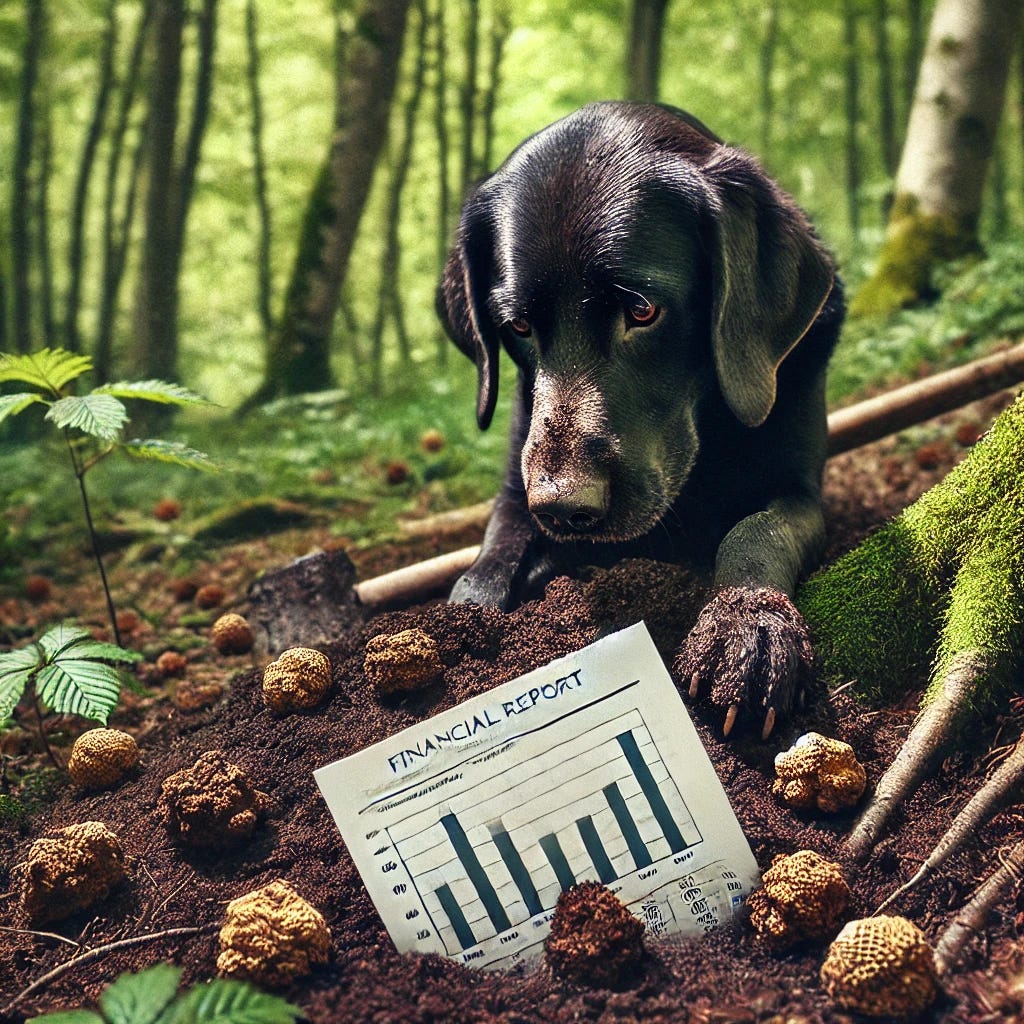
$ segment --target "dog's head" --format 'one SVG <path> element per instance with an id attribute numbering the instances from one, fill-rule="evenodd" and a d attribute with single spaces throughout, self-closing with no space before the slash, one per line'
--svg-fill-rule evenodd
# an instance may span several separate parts
<path id="1" fill-rule="evenodd" d="M 741 423 L 755 429 L 767 419 L 775 400 L 777 369 L 813 322 L 830 292 L 833 266 L 798 208 L 746 155 L 725 146 L 697 121 L 680 111 L 654 105 L 603 103 L 588 106 L 526 140 L 466 201 L 458 234 L 445 266 L 438 297 L 439 312 L 451 338 L 477 365 L 479 383 L 477 417 L 482 429 L 491 421 L 497 393 L 499 352 L 502 344 L 525 375 L 529 431 L 523 446 L 522 469 L 529 507 L 543 530 L 554 537 L 614 541 L 635 538 L 653 527 L 679 494 L 697 457 L 696 409 L 708 394 L 720 395 Z"/>

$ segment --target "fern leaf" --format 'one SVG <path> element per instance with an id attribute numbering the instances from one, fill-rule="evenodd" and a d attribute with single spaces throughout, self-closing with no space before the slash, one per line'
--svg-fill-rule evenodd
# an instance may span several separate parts
<path id="1" fill-rule="evenodd" d="M 92 369 L 92 362 L 89 357 L 75 354 L 63 349 L 52 350 L 47 348 L 37 352 L 17 355 L 0 352 L 0 383 L 11 381 L 23 382 L 55 394 L 72 381 Z"/>
<path id="2" fill-rule="evenodd" d="M 166 1020 L 161 1020 L 160 1024 L 293 1024 L 303 1016 L 303 1011 L 279 997 L 262 992 L 248 983 L 229 979 L 216 979 L 208 983 L 195 986 L 172 1009 Z"/>
<path id="3" fill-rule="evenodd" d="M 19 413 L 32 404 L 44 401 L 37 393 L 20 393 L 0 396 L 0 422 Z"/>
<path id="4" fill-rule="evenodd" d="M 37 643 L 28 646 L 0 654 L 0 722 L 8 718 L 20 699 L 31 676 L 43 663 L 45 654 Z"/>
<path id="5" fill-rule="evenodd" d="M 219 472 L 220 468 L 206 453 L 190 448 L 180 443 L 155 439 L 134 439 L 123 443 L 122 448 L 127 454 L 135 458 L 170 463 L 205 472 Z"/>
<path id="6" fill-rule="evenodd" d="M 118 671 L 111 666 L 93 660 L 64 657 L 40 669 L 34 678 L 37 696 L 47 707 L 58 713 L 73 714 L 105 724 L 116 705 L 120 694 L 121 680 Z"/>
<path id="7" fill-rule="evenodd" d="M 107 394 L 122 399 L 137 399 L 156 403 L 183 406 L 202 404 L 211 404 L 208 399 L 177 384 L 154 379 L 141 381 L 129 382 L 125 381 L 102 385 L 94 389 L 93 394 Z"/>
<path id="8" fill-rule="evenodd" d="M 44 417 L 60 428 L 68 427 L 80 430 L 92 436 L 111 441 L 116 439 L 121 428 L 128 419 L 127 411 L 122 402 L 110 395 L 92 393 L 82 396 L 71 396 L 60 399 L 54 403 Z"/>
<path id="9" fill-rule="evenodd" d="M 100 995 L 99 1003 L 108 1024 L 156 1024 L 176 995 L 182 969 L 167 963 L 156 965 L 137 973 L 124 973 Z"/>
<path id="10" fill-rule="evenodd" d="M 92 1011 L 79 1009 L 70 1011 L 59 1011 L 38 1016 L 29 1019 L 28 1024 L 107 1024 L 99 1014 Z"/>

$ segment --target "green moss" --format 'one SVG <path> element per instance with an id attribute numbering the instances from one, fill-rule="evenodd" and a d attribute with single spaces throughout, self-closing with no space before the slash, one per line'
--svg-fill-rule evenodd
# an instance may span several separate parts
<path id="1" fill-rule="evenodd" d="M 830 683 L 853 680 L 858 694 L 873 699 L 920 687 L 930 675 L 933 689 L 952 660 L 961 652 L 977 652 L 987 665 L 985 697 L 1002 694 L 1020 662 L 1024 644 L 1024 490 L 1019 485 L 1020 466 L 1024 464 L 1024 394 L 1004 412 L 963 463 L 894 520 L 835 563 L 811 577 L 797 595 L 797 603 L 809 623 Z"/>
<path id="2" fill-rule="evenodd" d="M 933 290 L 932 277 L 936 266 L 978 251 L 977 236 L 973 226 L 963 223 L 952 217 L 927 214 L 920 211 L 915 197 L 901 194 L 894 201 L 886 237 L 874 272 L 852 299 L 849 312 L 852 317 L 886 316 L 927 299 Z"/>

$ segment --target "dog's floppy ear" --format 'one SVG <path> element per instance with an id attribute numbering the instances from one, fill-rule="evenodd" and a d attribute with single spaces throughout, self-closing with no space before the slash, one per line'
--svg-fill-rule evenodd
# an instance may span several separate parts
<path id="1" fill-rule="evenodd" d="M 471 198 L 466 205 L 454 245 L 448 255 L 437 294 L 437 311 L 447 333 L 457 347 L 476 362 L 478 376 L 477 421 L 480 429 L 486 429 L 491 422 L 497 398 L 499 358 L 499 338 L 485 304 L 493 275 L 493 230 L 485 210 Z"/>
<path id="2" fill-rule="evenodd" d="M 832 264 L 799 208 L 768 179 L 752 160 L 737 152 L 723 147 L 701 168 L 711 185 L 712 211 L 711 261 L 713 274 L 712 321 L 713 350 L 719 382 L 726 401 L 739 420 L 749 427 L 757 427 L 767 418 L 775 402 L 777 368 L 809 329 L 829 295 L 834 277 Z"/>

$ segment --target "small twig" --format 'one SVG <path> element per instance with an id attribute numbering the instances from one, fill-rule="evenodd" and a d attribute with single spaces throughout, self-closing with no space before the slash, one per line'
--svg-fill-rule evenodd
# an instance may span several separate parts
<path id="1" fill-rule="evenodd" d="M 91 949 L 60 964 L 35 980 L 12 999 L 0 1012 L 4 1015 L 10 1014 L 16 1006 L 29 996 L 75 968 L 98 960 L 111 953 L 161 939 L 211 934 L 219 929 L 220 925 L 212 924 L 203 926 L 174 928 L 108 943 Z"/>
<path id="2" fill-rule="evenodd" d="M 935 947 L 935 963 L 940 974 L 949 971 L 959 959 L 965 945 L 972 937 L 983 932 L 991 914 L 999 903 L 1008 902 L 1011 890 L 1024 874 L 1024 841 L 1020 841 L 1009 853 L 1001 857 L 1002 864 L 975 892 L 968 903 L 964 905 L 943 933 Z"/>
<path id="3" fill-rule="evenodd" d="M 44 751 L 52 763 L 58 770 L 63 771 L 64 767 L 59 761 L 55 755 L 50 745 L 46 732 L 44 717 L 38 696 L 33 687 L 33 705 L 38 722 L 40 738 L 43 746 Z"/>
<path id="4" fill-rule="evenodd" d="M 1024 740 L 1020 740 L 988 780 L 975 793 L 954 820 L 951 826 L 913 876 L 880 904 L 874 914 L 880 913 L 896 899 L 907 892 L 923 880 L 927 875 L 936 870 L 989 820 L 1011 797 L 1024 779 Z"/>
<path id="5" fill-rule="evenodd" d="M 80 944 L 74 940 L 60 934 L 40 931 L 30 929 L 5 926 L 0 926 L 0 931 L 13 934 L 17 934 L 30 935 L 42 938 L 58 941 L 76 948 L 80 948 Z"/>

